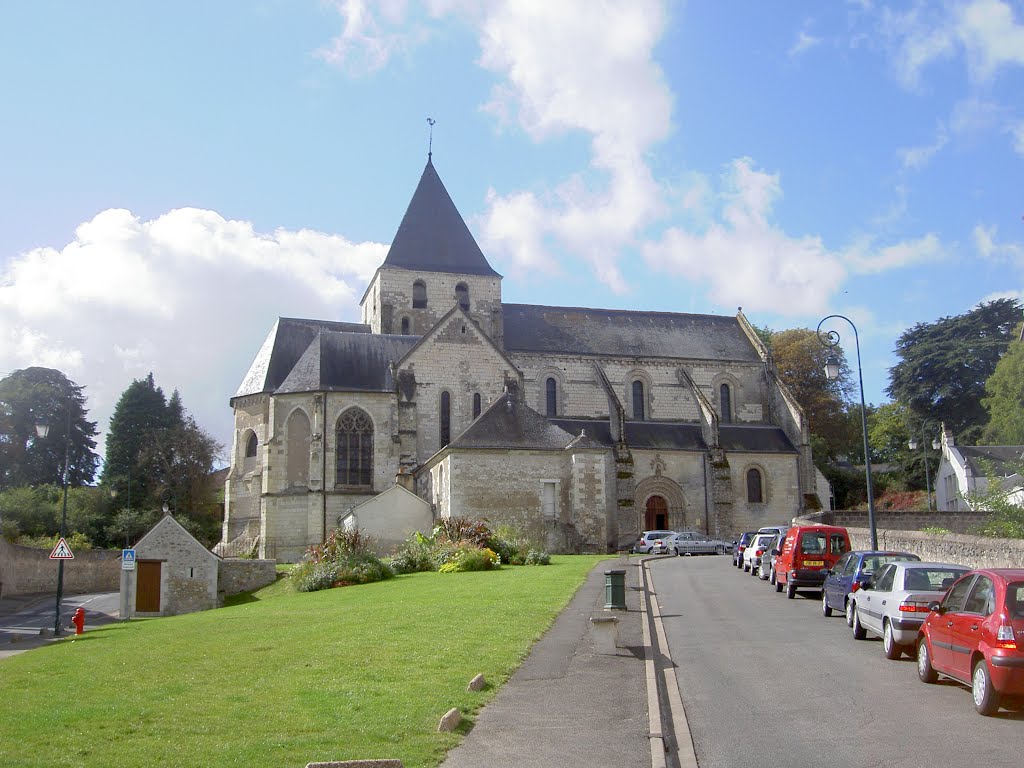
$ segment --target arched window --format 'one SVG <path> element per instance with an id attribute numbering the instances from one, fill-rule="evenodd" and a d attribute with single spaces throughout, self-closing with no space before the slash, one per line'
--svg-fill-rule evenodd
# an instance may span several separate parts
<path id="1" fill-rule="evenodd" d="M 545 382 L 546 400 L 546 414 L 549 418 L 557 416 L 557 380 L 553 377 L 548 377 Z"/>
<path id="2" fill-rule="evenodd" d="M 450 441 L 450 393 L 446 391 L 442 391 L 440 399 L 440 441 L 441 447 L 447 446 Z"/>
<path id="3" fill-rule="evenodd" d="M 731 400 L 730 386 L 726 383 L 722 383 L 720 386 L 719 398 L 720 396 L 720 414 L 722 423 L 732 423 Z"/>
<path id="4" fill-rule="evenodd" d="M 311 427 L 308 416 L 301 410 L 296 410 L 289 417 L 287 423 L 287 486 L 292 487 L 307 487 L 309 479 Z"/>
<path id="5" fill-rule="evenodd" d="M 410 329 L 410 321 L 408 317 L 403 317 L 401 320 L 401 335 L 409 335 Z"/>
<path id="6" fill-rule="evenodd" d="M 413 284 L 413 308 L 427 308 L 427 300 L 426 285 L 423 280 L 416 280 Z"/>
<path id="7" fill-rule="evenodd" d="M 746 477 L 747 493 L 747 499 L 748 503 L 763 503 L 764 498 L 761 471 L 756 468 L 752 468 L 747 471 Z"/>
<path id="8" fill-rule="evenodd" d="M 338 422 L 337 433 L 337 448 L 336 485 L 372 487 L 373 453 L 373 425 L 368 415 L 360 409 L 354 408 L 343 413 Z"/>
<path id="9" fill-rule="evenodd" d="M 638 379 L 633 381 L 632 386 L 632 407 L 634 420 L 645 420 L 645 396 L 644 383 Z"/>
<path id="10" fill-rule="evenodd" d="M 473 418 L 475 419 L 479 417 L 481 412 L 481 396 L 478 392 L 473 395 Z"/>
<path id="11" fill-rule="evenodd" d="M 464 283 L 459 282 L 455 288 L 456 300 L 461 309 L 468 312 L 470 308 L 469 291 L 468 286 Z"/>
<path id="12" fill-rule="evenodd" d="M 245 458 L 253 458 L 257 456 L 258 441 L 255 433 L 250 433 L 250 434 L 246 443 L 245 454 Z"/>

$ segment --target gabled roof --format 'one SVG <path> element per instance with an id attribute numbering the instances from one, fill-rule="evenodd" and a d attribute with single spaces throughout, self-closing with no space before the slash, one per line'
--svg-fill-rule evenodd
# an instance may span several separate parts
<path id="1" fill-rule="evenodd" d="M 241 397 L 248 395 L 273 392 L 281 385 L 317 335 L 322 331 L 370 334 L 369 325 L 355 323 L 323 321 L 280 317 L 274 325 L 234 396 Z"/>
<path id="2" fill-rule="evenodd" d="M 635 357 L 659 357 L 761 363 L 761 357 L 745 333 L 736 317 L 706 315 L 543 306 L 505 303 L 503 307 L 504 329 L 503 343 L 506 350 L 528 352 L 582 354 Z"/>
<path id="3" fill-rule="evenodd" d="M 479 328 L 473 319 L 457 304 L 443 316 L 421 337 L 405 337 L 413 338 L 415 343 L 408 348 L 403 358 L 398 361 L 400 366 L 405 366 L 421 348 L 425 348 L 436 339 L 444 334 L 450 326 L 453 317 L 458 316 L 465 327 L 463 332 L 469 331 L 475 335 L 507 365 L 512 372 L 520 373 L 518 368 L 501 347 L 495 344 L 491 338 Z"/>
<path id="4" fill-rule="evenodd" d="M 1015 473 L 1024 462 L 1024 446 L 956 446 L 975 476 L 982 477 L 986 476 L 986 465 L 990 465 L 996 474 L 1002 476 L 1007 476 Z"/>
<path id="5" fill-rule="evenodd" d="M 363 391 L 386 392 L 394 390 L 390 364 L 401 359 L 418 341 L 420 337 L 410 336 L 369 334 L 338 331 L 321 331 L 312 341 L 281 385 L 275 389 L 274 394 L 326 391 Z"/>
<path id="6" fill-rule="evenodd" d="M 426 166 L 382 266 L 409 270 L 500 277 L 488 263 L 440 179 L 429 158 Z"/>
<path id="7" fill-rule="evenodd" d="M 506 393 L 494 403 L 471 425 L 447 446 L 452 449 L 479 448 L 504 449 L 563 450 L 574 440 L 574 435 L 553 424 L 546 418 Z"/>

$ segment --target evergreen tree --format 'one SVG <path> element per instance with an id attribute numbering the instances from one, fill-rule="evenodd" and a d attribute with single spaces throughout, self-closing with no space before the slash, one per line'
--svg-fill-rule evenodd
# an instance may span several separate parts
<path id="1" fill-rule="evenodd" d="M 1013 338 L 1012 334 L 1021 317 L 1021 304 L 1014 299 L 1004 298 L 981 304 L 963 315 L 943 318 L 932 324 L 919 323 L 902 334 L 897 342 L 896 352 L 901 361 L 890 370 L 890 383 L 886 391 L 894 400 L 907 404 L 917 418 L 944 422 L 955 434 L 959 442 L 970 444 L 976 441 L 989 418 L 981 402 L 985 394 L 985 383 L 991 377 Z"/>
<path id="2" fill-rule="evenodd" d="M 145 379 L 133 381 L 122 394 L 115 407 L 108 432 L 102 482 L 116 493 L 119 508 L 136 509 L 149 503 L 156 485 L 154 478 L 156 474 L 151 460 L 143 460 L 143 456 L 149 454 L 148 447 L 158 431 L 167 427 L 169 422 L 169 410 L 163 391 L 156 385 L 151 372 Z"/>
<path id="3" fill-rule="evenodd" d="M 96 423 L 87 421 L 83 389 L 57 370 L 39 367 L 32 367 L 13 372 L 0 382 L 0 489 L 47 484 L 62 485 L 66 450 L 67 446 L 69 487 L 84 485 L 93 482 L 99 460 L 95 452 Z M 50 427 L 46 438 L 37 437 L 36 424 L 44 420 Z M 70 435 L 66 432 L 70 419 Z"/>

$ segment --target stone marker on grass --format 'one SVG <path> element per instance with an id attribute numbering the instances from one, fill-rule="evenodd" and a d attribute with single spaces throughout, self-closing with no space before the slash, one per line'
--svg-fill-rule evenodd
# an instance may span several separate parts
<path id="1" fill-rule="evenodd" d="M 401 760 L 395 759 L 369 759 L 367 760 L 333 761 L 321 762 L 313 762 L 307 763 L 306 768 L 404 768 Z"/>
<path id="2" fill-rule="evenodd" d="M 469 682 L 467 690 L 472 691 L 480 691 L 485 687 L 486 683 L 484 675 L 481 673 L 477 675 Z"/>
<path id="3" fill-rule="evenodd" d="M 461 712 L 456 708 L 452 708 L 442 717 L 439 723 L 438 730 L 440 732 L 451 732 L 458 726 L 461 721 Z"/>

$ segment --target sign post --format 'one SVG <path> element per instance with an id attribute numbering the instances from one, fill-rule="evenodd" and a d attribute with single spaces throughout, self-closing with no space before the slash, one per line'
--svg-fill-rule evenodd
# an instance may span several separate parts
<path id="1" fill-rule="evenodd" d="M 49 559 L 62 561 L 74 559 L 73 553 L 66 541 L 64 537 L 61 537 L 56 545 L 49 555 Z"/>
<path id="2" fill-rule="evenodd" d="M 133 549 L 122 549 L 122 570 L 127 571 L 132 571 L 136 569 L 136 551 Z"/>

